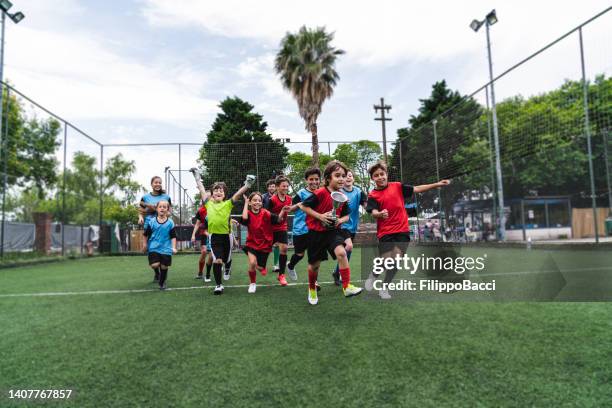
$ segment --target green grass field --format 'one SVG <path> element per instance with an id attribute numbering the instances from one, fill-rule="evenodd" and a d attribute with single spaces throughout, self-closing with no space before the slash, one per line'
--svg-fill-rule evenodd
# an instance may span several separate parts
<path id="1" fill-rule="evenodd" d="M 212 406 L 250 407 L 293 406 L 412 406 L 417 407 L 472 406 L 609 406 L 612 396 L 612 303 L 587 303 L 382 301 L 371 295 L 345 299 L 333 284 L 324 284 L 317 307 L 307 305 L 304 262 L 299 265 L 301 284 L 283 288 L 276 286 L 273 273 L 257 280 L 261 285 L 255 295 L 246 294 L 245 256 L 235 255 L 231 284 L 223 296 L 213 296 L 211 288 L 201 289 L 201 281 L 193 280 L 197 255 L 175 256 L 168 280 L 169 292 L 156 291 L 144 257 L 103 257 L 0 270 L 0 407 L 23 406 L 127 407 Z M 74 389 L 69 401 L 23 402 L 8 399 L 9 389 Z M 499 270 L 524 270 L 519 254 L 511 254 L 506 265 L 493 265 Z M 608 253 L 569 255 L 595 259 L 603 265 L 611 265 Z M 353 255 L 352 270 L 359 270 L 359 255 Z M 329 262 L 319 281 L 329 281 Z"/>

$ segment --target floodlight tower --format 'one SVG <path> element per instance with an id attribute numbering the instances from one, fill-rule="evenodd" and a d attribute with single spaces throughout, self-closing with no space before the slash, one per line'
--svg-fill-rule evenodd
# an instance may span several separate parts
<path id="1" fill-rule="evenodd" d="M 476 33 L 484 24 L 486 28 L 486 32 L 489 72 L 490 82 L 492 115 L 493 119 L 493 131 L 496 156 L 496 161 L 495 159 L 497 178 L 497 194 L 499 203 L 498 207 L 499 213 L 498 217 L 499 223 L 498 236 L 499 240 L 505 240 L 505 219 L 504 206 L 503 187 L 500 154 L 499 136 L 495 97 L 493 78 L 492 57 L 490 39 L 490 26 L 498 22 L 495 9 L 486 15 L 483 21 L 475 19 L 469 25 Z"/>
<path id="2" fill-rule="evenodd" d="M 6 137 L 8 137 L 8 129 L 5 129 L 5 137 L 3 137 L 3 131 L 2 127 L 3 121 L 3 100 L 4 88 L 0 84 L 0 151 L 5 157 L 3 168 L 2 211 L 0 246 L 0 259 L 4 254 L 5 220 L 5 209 L 7 182 L 7 166 L 8 156 L 5 150 L 7 145 Z M 0 0 L 1 25 L 0 54 L 0 83 L 4 81 L 3 73 L 4 61 L 5 24 L 7 15 L 16 24 L 17 24 L 26 17 L 22 12 L 9 13 L 8 10 L 12 7 L 12 3 L 8 0 Z"/>

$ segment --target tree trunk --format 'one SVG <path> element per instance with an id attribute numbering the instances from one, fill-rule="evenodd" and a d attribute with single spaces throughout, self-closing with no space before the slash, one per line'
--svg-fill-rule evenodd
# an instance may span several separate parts
<path id="1" fill-rule="evenodd" d="M 317 124 L 315 123 L 311 126 L 312 140 L 312 153 L 313 167 L 319 168 L 319 146 L 318 141 Z"/>

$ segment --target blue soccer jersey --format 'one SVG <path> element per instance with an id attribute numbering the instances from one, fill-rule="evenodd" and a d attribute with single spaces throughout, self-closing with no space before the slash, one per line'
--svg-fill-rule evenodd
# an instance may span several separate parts
<path id="1" fill-rule="evenodd" d="M 341 228 L 347 230 L 352 233 L 356 233 L 359 223 L 359 207 L 367 202 L 367 197 L 363 191 L 359 187 L 353 186 L 352 190 L 350 191 L 343 189 L 344 194 L 348 196 L 349 217 L 349 221 L 342 224 Z"/>
<path id="2" fill-rule="evenodd" d="M 297 209 L 294 215 L 292 231 L 294 236 L 304 235 L 309 232 L 306 222 L 306 213 L 300 209 Z M 302 202 L 314 193 L 304 188 L 301 188 L 294 197 L 292 201 L 293 205 L 297 203 Z"/>
<path id="3" fill-rule="evenodd" d="M 168 218 L 165 222 L 161 223 L 158 221 L 157 217 L 150 217 L 145 223 L 145 230 L 144 234 L 148 237 L 148 253 L 155 252 L 164 255 L 173 255 L 171 239 L 176 238 L 175 226 L 173 221 Z"/>
<path id="4" fill-rule="evenodd" d="M 172 205 L 170 197 L 168 194 L 164 193 L 157 195 L 153 195 L 152 193 L 148 193 L 142 197 L 141 202 L 141 206 L 143 209 L 145 205 L 151 205 L 156 206 L 158 202 L 163 200 L 169 202 L 170 206 Z M 148 213 L 145 215 L 145 219 L 148 220 L 156 217 L 157 213 Z"/>

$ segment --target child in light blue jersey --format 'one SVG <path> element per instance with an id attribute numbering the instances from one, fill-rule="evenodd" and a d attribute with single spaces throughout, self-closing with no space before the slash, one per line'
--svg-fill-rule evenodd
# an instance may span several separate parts
<path id="1" fill-rule="evenodd" d="M 156 208 L 157 216 L 152 218 L 148 218 L 145 224 L 145 229 L 143 247 L 147 250 L 149 263 L 154 270 L 159 270 L 159 284 L 160 290 L 165 290 L 168 270 L 172 262 L 172 256 L 176 251 L 176 234 L 173 220 L 168 218 L 168 212 L 170 207 L 168 202 L 164 200 L 160 200 L 157 204 Z"/>
<path id="2" fill-rule="evenodd" d="M 296 211 L 293 220 L 292 233 L 294 249 L 294 253 L 287 267 L 288 272 L 290 279 L 297 281 L 297 273 L 294 268 L 303 258 L 308 245 L 308 228 L 306 224 L 306 215 L 302 210 L 298 208 L 298 204 L 307 199 L 320 186 L 321 172 L 319 168 L 310 168 L 305 171 L 304 178 L 308 187 L 299 190 L 292 200 L 293 205 L 290 207 L 290 211 Z"/>

